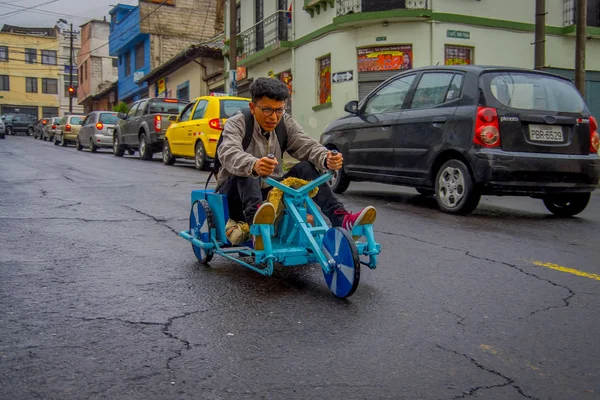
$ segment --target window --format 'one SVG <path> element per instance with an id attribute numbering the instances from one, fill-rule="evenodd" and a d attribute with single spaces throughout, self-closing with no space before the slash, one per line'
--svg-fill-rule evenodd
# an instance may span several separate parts
<path id="1" fill-rule="evenodd" d="M 170 101 L 165 101 L 158 99 L 150 102 L 150 109 L 148 113 L 152 114 L 156 113 L 160 113 L 179 114 L 185 107 L 189 103 L 180 101 L 176 102 Z"/>
<path id="2" fill-rule="evenodd" d="M 446 103 L 450 85 L 454 77 L 454 73 L 438 72 L 434 73 L 427 73 L 423 74 L 415 91 L 410 108 L 414 109 L 419 108 L 425 108 L 437 106 Z"/>
<path id="3" fill-rule="evenodd" d="M 58 112 L 58 107 L 42 107 L 42 116 L 45 118 L 49 118 L 56 117 L 58 115 L 59 111 Z M 49 122 L 50 125 L 55 124 L 57 121 L 53 118 L 53 120 Z"/>
<path id="4" fill-rule="evenodd" d="M 38 93 L 38 78 L 32 77 L 26 77 L 26 92 L 31 93 Z"/>
<path id="5" fill-rule="evenodd" d="M 393 112 L 401 110 L 407 94 L 408 93 L 415 78 L 415 75 L 410 75 L 392 81 L 382 88 L 367 100 L 363 111 L 367 114 L 375 114 L 387 112 Z"/>
<path id="6" fill-rule="evenodd" d="M 119 60 L 120 59 L 114 58 L 112 60 L 112 67 L 114 68 L 118 68 L 118 64 Z"/>
<path id="7" fill-rule="evenodd" d="M 140 102 L 140 103 L 136 113 L 136 116 L 142 116 L 145 114 L 148 101 L 147 101 Z"/>
<path id="8" fill-rule="evenodd" d="M 128 112 L 127 117 L 128 120 L 133 118 L 134 117 L 138 107 L 139 103 L 135 103 Z"/>
<path id="9" fill-rule="evenodd" d="M 139 43 L 135 48 L 135 69 L 137 70 L 142 69 L 145 65 L 145 64 L 144 43 Z"/>
<path id="10" fill-rule="evenodd" d="M 239 34 L 241 31 L 241 5 L 237 5 L 236 8 L 236 32 Z"/>
<path id="11" fill-rule="evenodd" d="M 128 51 L 125 55 L 125 76 L 127 76 L 131 75 L 131 53 Z"/>
<path id="12" fill-rule="evenodd" d="M 49 94 L 58 94 L 58 80 L 56 79 L 46 78 L 42 78 L 42 93 Z"/>
<path id="13" fill-rule="evenodd" d="M 112 124 L 116 125 L 118 122 L 118 117 L 116 113 L 101 113 L 100 115 L 99 122 L 103 123 L 104 124 Z"/>
<path id="14" fill-rule="evenodd" d="M 79 68 L 79 79 L 80 83 L 83 83 L 83 66 Z"/>
<path id="15" fill-rule="evenodd" d="M 460 46 L 450 45 L 445 45 L 445 65 L 469 65 L 473 63 L 473 48 L 471 47 Z"/>
<path id="16" fill-rule="evenodd" d="M 198 104 L 192 118 L 194 120 L 201 119 L 203 118 L 208 104 L 208 100 L 200 100 Z"/>
<path id="17" fill-rule="evenodd" d="M 83 77 L 84 81 L 87 81 L 88 77 L 88 63 L 87 59 L 84 63 L 83 70 Z"/>
<path id="18" fill-rule="evenodd" d="M 236 100 L 220 100 L 221 109 L 220 118 L 229 118 L 234 116 L 240 110 L 249 108 L 248 101 Z"/>
<path id="19" fill-rule="evenodd" d="M 9 80 L 9 76 L 7 75 L 0 75 L 0 91 L 9 91 L 10 89 Z"/>
<path id="20" fill-rule="evenodd" d="M 6 46 L 0 46 L 0 61 L 8 61 L 8 47 Z"/>
<path id="21" fill-rule="evenodd" d="M 331 55 L 326 56 L 318 60 L 318 104 L 331 103 Z"/>
<path id="22" fill-rule="evenodd" d="M 191 102 L 193 103 L 188 104 L 188 106 L 186 107 L 181 115 L 180 122 L 184 122 L 188 120 L 190 116 L 192 110 L 195 103 Z"/>
<path id="23" fill-rule="evenodd" d="M 31 64 L 35 64 L 37 61 L 37 50 L 35 49 L 26 48 L 25 51 L 25 63 Z"/>
<path id="24" fill-rule="evenodd" d="M 175 96 L 179 99 L 185 100 L 189 100 L 189 81 L 187 81 L 177 86 L 177 96 Z M 157 89 L 158 91 L 158 87 L 157 85 Z"/>
<path id="25" fill-rule="evenodd" d="M 75 116 L 71 116 L 70 119 L 70 124 L 73 125 L 82 125 L 84 118 L 85 117 Z"/>
<path id="26" fill-rule="evenodd" d="M 42 64 L 53 65 L 57 65 L 57 52 L 53 50 L 42 50 L 41 52 L 42 60 Z"/>

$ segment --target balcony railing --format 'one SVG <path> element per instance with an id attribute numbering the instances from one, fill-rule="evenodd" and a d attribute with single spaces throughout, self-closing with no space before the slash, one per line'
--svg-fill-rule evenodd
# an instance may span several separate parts
<path id="1" fill-rule="evenodd" d="M 257 23 L 250 28 L 238 34 L 238 44 L 239 58 L 243 59 L 273 44 L 284 41 L 290 41 L 291 37 L 291 24 L 288 23 L 289 12 L 280 10 Z"/>
<path id="2" fill-rule="evenodd" d="M 428 9 L 428 0 L 336 0 L 336 8 L 337 16 L 340 16 L 352 13 L 382 11 L 386 11 L 398 9 Z"/>
<path id="3" fill-rule="evenodd" d="M 587 26 L 592 27 L 600 27 L 600 0 L 587 0 Z M 576 25 L 576 0 L 564 0 L 563 5 L 563 25 L 567 26 Z"/>

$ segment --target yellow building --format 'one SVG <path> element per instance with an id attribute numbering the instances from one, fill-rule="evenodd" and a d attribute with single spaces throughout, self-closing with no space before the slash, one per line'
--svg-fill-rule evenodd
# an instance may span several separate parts
<path id="1" fill-rule="evenodd" d="M 59 65 L 63 64 L 58 58 L 58 41 L 55 28 L 26 28 L 4 25 L 0 33 L 0 113 L 23 113 L 31 115 L 37 118 L 59 116 L 59 94 L 61 89 L 59 85 Z"/>

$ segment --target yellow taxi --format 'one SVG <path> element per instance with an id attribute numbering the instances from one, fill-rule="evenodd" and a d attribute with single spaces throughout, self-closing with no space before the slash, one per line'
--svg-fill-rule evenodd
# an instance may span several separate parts
<path id="1" fill-rule="evenodd" d="M 166 132 L 163 147 L 163 163 L 167 165 L 173 165 L 177 158 L 194 159 L 197 170 L 208 169 L 215 156 L 216 146 L 227 119 L 233 116 L 239 111 L 248 107 L 252 99 L 247 98 L 235 97 L 219 94 L 212 94 L 208 96 L 202 96 L 195 99 L 187 105 L 177 117 L 171 117 L 173 121 Z"/>

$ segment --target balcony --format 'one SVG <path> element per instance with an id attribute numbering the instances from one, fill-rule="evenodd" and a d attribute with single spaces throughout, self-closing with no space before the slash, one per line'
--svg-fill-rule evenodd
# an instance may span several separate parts
<path id="1" fill-rule="evenodd" d="M 424 10 L 428 9 L 428 0 L 336 0 L 336 10 L 337 16 L 341 16 L 354 13 L 367 12 L 372 12 L 398 10 Z"/>
<path id="2" fill-rule="evenodd" d="M 280 10 L 257 23 L 248 29 L 238 34 L 237 46 L 238 48 L 238 65 L 247 67 L 253 64 L 263 61 L 262 58 L 272 57 L 288 50 L 291 45 L 291 25 L 288 20 L 289 14 L 287 11 Z"/>

